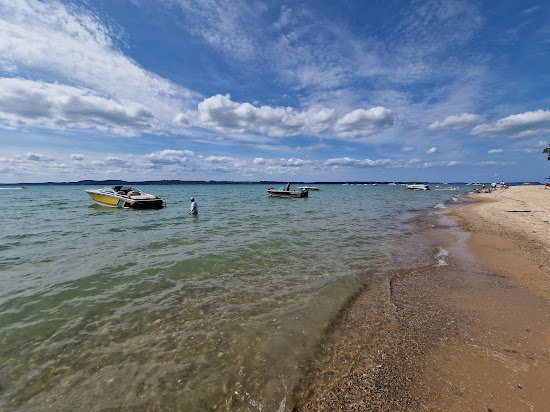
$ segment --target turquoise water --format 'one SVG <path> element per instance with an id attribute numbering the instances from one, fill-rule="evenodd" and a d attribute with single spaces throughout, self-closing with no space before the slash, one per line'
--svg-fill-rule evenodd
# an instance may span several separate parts
<path id="1" fill-rule="evenodd" d="M 415 215 L 453 202 L 467 187 L 457 190 L 407 191 L 403 186 L 323 185 L 306 199 L 283 199 L 266 196 L 266 185 L 236 184 L 224 185 L 142 186 L 143 191 L 163 197 L 167 203 L 166 209 L 147 211 L 112 209 L 93 204 L 82 186 L 31 186 L 26 190 L 0 188 L 0 410 L 101 410 L 106 408 L 181 410 L 284 410 L 301 371 L 300 366 L 310 355 L 324 328 L 348 297 L 361 286 L 411 263 L 411 256 L 425 252 L 410 240 L 414 229 L 409 223 Z M 188 216 L 189 197 L 196 197 L 200 216 Z"/>

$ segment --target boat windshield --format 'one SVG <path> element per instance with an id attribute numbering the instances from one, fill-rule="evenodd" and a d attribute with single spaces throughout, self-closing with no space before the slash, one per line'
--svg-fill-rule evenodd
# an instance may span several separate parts
<path id="1" fill-rule="evenodd" d="M 137 195 L 143 193 L 142 191 L 134 187 L 126 186 L 122 186 L 124 187 L 118 188 L 117 192 L 121 194 L 130 194 Z"/>

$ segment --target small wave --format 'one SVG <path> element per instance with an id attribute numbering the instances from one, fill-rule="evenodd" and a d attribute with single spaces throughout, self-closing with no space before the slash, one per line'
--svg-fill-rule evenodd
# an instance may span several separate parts
<path id="1" fill-rule="evenodd" d="M 448 265 L 446 259 L 449 254 L 448 251 L 440 247 L 439 246 L 439 251 L 435 256 L 438 261 L 437 265 L 435 266 L 444 266 Z"/>
<path id="2" fill-rule="evenodd" d="M 434 206 L 435 209 L 447 209 L 447 206 L 443 205 L 445 204 L 440 203 Z"/>

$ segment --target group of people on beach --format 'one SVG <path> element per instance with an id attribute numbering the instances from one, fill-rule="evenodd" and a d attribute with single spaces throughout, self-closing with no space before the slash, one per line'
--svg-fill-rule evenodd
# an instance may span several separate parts
<path id="1" fill-rule="evenodd" d="M 485 184 L 483 184 L 481 189 L 474 190 L 473 193 L 478 193 L 476 194 L 485 193 L 490 193 L 494 190 L 497 189 L 497 183 L 493 182 L 489 188 L 488 187 L 487 189 Z M 504 181 L 501 181 L 500 184 L 500 189 L 508 189 L 509 185 L 505 185 Z"/>

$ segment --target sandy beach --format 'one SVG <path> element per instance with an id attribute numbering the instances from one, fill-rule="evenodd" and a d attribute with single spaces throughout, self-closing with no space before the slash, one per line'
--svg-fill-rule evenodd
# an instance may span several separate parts
<path id="1" fill-rule="evenodd" d="M 432 217 L 428 216 L 417 223 L 433 244 L 435 254 L 438 249 L 448 253 L 443 264 L 434 264 L 414 270 L 393 274 L 387 282 L 382 281 L 352 299 L 331 327 L 326 338 L 319 346 L 316 359 L 304 367 L 307 372 L 294 401 L 296 411 L 372 410 L 395 411 L 546 411 L 550 402 L 550 277 L 550 190 L 540 186 L 523 186 L 472 195 L 473 203 L 451 209 L 450 213 Z"/>

